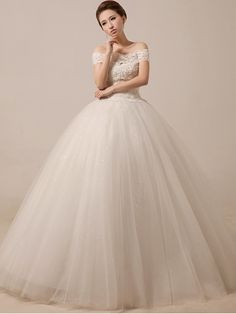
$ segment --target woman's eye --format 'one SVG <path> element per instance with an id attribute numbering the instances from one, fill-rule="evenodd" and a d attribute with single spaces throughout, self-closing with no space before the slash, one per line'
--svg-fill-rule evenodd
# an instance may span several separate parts
<path id="1" fill-rule="evenodd" d="M 116 17 L 112 17 L 111 20 L 116 19 Z M 102 27 L 103 26 L 107 23 L 103 22 L 105 23 L 102 23 Z"/>

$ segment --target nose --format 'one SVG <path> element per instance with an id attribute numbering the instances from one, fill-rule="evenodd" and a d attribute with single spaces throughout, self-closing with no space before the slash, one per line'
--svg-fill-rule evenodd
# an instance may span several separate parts
<path id="1" fill-rule="evenodd" d="M 113 28 L 113 26 L 112 22 L 109 22 L 109 28 Z"/>

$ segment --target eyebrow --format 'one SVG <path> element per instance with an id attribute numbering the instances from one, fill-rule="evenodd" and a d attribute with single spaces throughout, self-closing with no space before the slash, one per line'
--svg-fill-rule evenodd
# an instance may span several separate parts
<path id="1" fill-rule="evenodd" d="M 114 16 L 116 15 L 114 14 L 109 17 L 110 18 Z M 102 20 L 100 23 L 104 22 L 106 20 Z"/>

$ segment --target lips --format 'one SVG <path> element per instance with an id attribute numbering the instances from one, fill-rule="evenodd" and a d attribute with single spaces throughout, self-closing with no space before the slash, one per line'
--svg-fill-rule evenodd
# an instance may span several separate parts
<path id="1" fill-rule="evenodd" d="M 116 31 L 116 29 L 113 29 L 111 32 L 111 34 L 114 34 Z"/>

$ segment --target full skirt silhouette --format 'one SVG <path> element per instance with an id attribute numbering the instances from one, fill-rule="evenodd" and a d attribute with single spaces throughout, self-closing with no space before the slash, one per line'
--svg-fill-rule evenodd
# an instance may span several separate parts
<path id="1" fill-rule="evenodd" d="M 57 303 L 68 306 L 93 310 L 121 311 L 130 308 L 148 309 L 163 305 L 178 304 L 194 301 L 203 301 L 222 296 L 236 290 L 236 261 L 235 244 L 224 223 L 222 214 L 215 205 L 208 182 L 191 153 L 174 130 L 154 107 L 144 99 L 128 97 L 121 93 L 108 98 L 94 100 L 86 105 L 73 119 L 54 145 L 31 185 L 1 244 L 0 251 L 0 286 L 2 290 L 32 300 L 49 304 Z"/>

